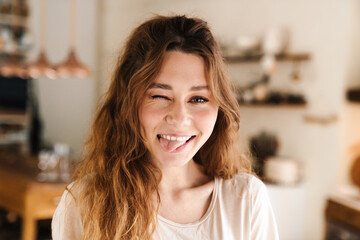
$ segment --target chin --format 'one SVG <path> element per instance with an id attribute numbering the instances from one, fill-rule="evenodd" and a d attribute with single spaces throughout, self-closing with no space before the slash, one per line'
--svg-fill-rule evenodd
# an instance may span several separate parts
<path id="1" fill-rule="evenodd" d="M 177 155 L 179 156 L 160 156 L 156 158 L 153 158 L 155 162 L 155 164 L 161 168 L 166 167 L 180 167 L 184 166 L 192 160 L 193 155 L 189 156 Z M 163 155 L 167 155 L 169 154 L 165 154 Z"/>

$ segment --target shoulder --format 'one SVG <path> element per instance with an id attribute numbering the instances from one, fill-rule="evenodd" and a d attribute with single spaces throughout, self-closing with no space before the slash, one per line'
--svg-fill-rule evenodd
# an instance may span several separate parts
<path id="1" fill-rule="evenodd" d="M 67 186 L 67 187 L 63 194 L 55 212 L 52 219 L 52 235 L 54 240 L 73 239 L 81 239 L 82 229 L 82 224 L 80 214 L 76 202 L 76 191 L 73 190 L 76 189 L 76 184 L 72 183 Z"/>
<path id="2" fill-rule="evenodd" d="M 255 197 L 259 194 L 263 193 L 266 189 L 265 185 L 260 179 L 255 176 L 251 174 L 244 173 L 240 173 L 235 175 L 231 178 L 226 180 L 220 179 L 220 186 L 222 190 L 223 193 L 231 193 L 238 197 L 243 198 L 251 198 Z"/>
<path id="3" fill-rule="evenodd" d="M 235 222 L 234 229 L 241 224 L 241 229 L 247 233 L 251 239 L 279 239 L 277 229 L 276 223 L 268 196 L 265 184 L 255 176 L 250 174 L 241 173 L 234 176 L 230 179 L 224 180 L 220 179 L 219 184 L 220 193 L 219 200 L 221 207 L 221 211 L 227 215 L 231 219 Z M 239 236 L 244 233 L 243 231 Z"/>
<path id="4" fill-rule="evenodd" d="M 63 215 L 73 212 L 74 209 L 76 209 L 76 200 L 74 188 L 74 182 L 73 182 L 66 187 L 65 190 L 62 195 L 59 203 L 53 217 L 53 220 L 56 220 L 63 217 L 65 216 Z"/>
<path id="5" fill-rule="evenodd" d="M 89 189 L 88 187 L 93 179 L 94 175 L 88 175 L 84 177 L 83 177 L 72 182 L 67 186 L 63 195 L 63 197 L 65 197 L 69 198 L 69 196 L 71 196 L 69 201 L 73 201 L 76 202 L 77 205 L 81 205 L 79 202 L 81 197 L 84 193 L 89 191 Z"/>

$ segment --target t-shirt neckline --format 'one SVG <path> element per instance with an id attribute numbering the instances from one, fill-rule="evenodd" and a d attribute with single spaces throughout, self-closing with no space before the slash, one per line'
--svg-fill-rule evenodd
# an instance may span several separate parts
<path id="1" fill-rule="evenodd" d="M 211 201 L 207 210 L 203 216 L 198 220 L 194 222 L 186 223 L 180 223 L 174 222 L 165 218 L 158 214 L 157 213 L 158 220 L 166 224 L 171 225 L 177 227 L 192 227 L 197 226 L 202 223 L 210 216 L 213 211 L 216 202 L 218 191 L 218 185 L 219 180 L 216 176 L 214 179 L 214 185 L 212 194 Z"/>

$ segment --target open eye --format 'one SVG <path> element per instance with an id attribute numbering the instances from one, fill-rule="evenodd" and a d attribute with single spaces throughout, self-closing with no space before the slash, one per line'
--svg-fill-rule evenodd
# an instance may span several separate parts
<path id="1" fill-rule="evenodd" d="M 190 99 L 191 104 L 192 103 L 205 103 L 209 101 L 209 100 L 203 97 L 197 96 Z"/>

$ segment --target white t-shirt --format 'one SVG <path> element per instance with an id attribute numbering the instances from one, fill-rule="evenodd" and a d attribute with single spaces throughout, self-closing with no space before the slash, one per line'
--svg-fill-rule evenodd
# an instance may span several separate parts
<path id="1" fill-rule="evenodd" d="M 215 178 L 214 188 L 209 208 L 203 217 L 199 220 L 195 222 L 186 224 L 179 224 L 158 216 L 158 224 L 154 239 L 165 240 L 247 240 L 279 240 L 276 223 L 268 197 L 265 185 L 257 178 L 248 174 L 238 174 L 231 179 L 225 180 L 219 178 Z M 73 197 L 65 190 L 57 209 L 54 214 L 52 224 L 52 232 L 54 240 L 80 240 L 82 232 L 82 225 L 80 216 Z"/>

